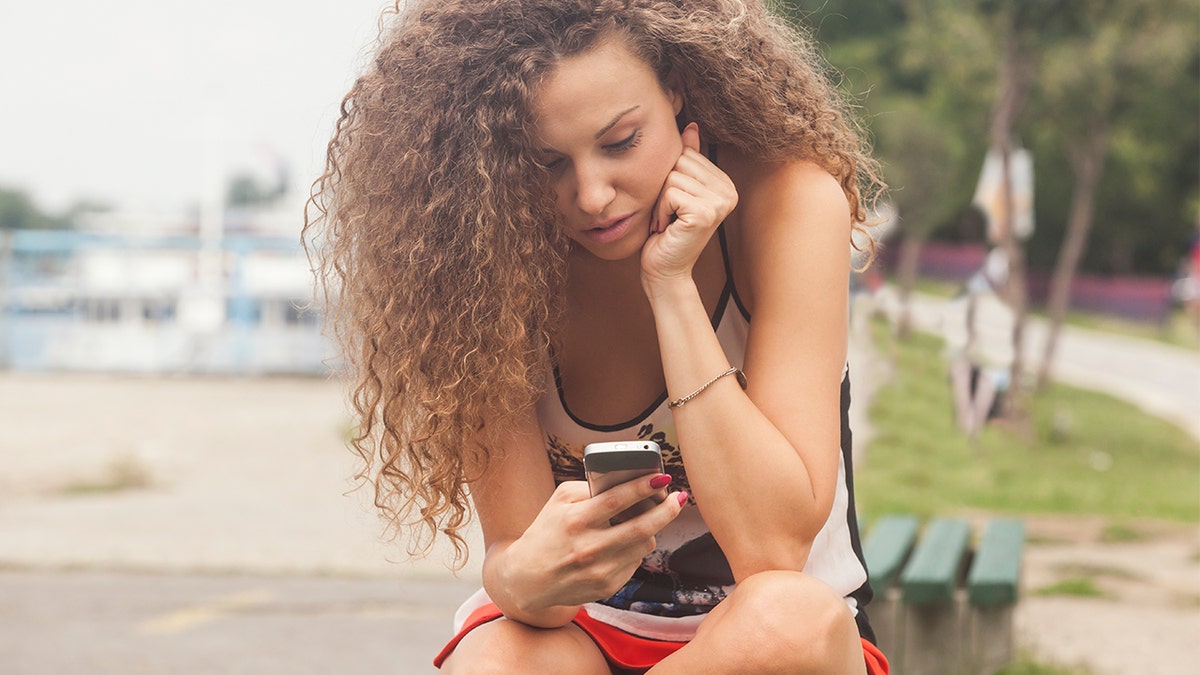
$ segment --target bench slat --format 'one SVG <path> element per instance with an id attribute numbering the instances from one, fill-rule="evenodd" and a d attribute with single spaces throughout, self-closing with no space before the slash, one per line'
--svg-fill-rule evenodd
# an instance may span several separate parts
<path id="1" fill-rule="evenodd" d="M 997 606 L 1016 603 L 1023 545 L 1025 535 L 1024 524 L 1020 519 L 998 518 L 989 522 L 979 544 L 967 581 L 970 602 L 975 605 Z"/>
<path id="2" fill-rule="evenodd" d="M 904 601 L 910 604 L 952 603 L 959 572 L 966 553 L 971 528 L 965 521 L 950 519 L 935 519 L 929 523 L 900 579 Z"/>
<path id="3" fill-rule="evenodd" d="M 890 515 L 879 519 L 871 529 L 870 534 L 863 546 L 863 553 L 867 566 L 871 585 L 878 593 L 892 585 L 899 573 L 902 565 L 915 544 L 920 521 L 916 516 Z"/>

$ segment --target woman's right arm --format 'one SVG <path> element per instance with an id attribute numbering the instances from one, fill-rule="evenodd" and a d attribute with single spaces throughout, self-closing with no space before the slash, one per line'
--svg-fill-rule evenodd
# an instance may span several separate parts
<path id="1" fill-rule="evenodd" d="M 531 410 L 524 414 L 501 455 L 494 456 L 482 476 L 469 486 L 483 532 L 486 554 L 482 572 L 485 591 L 508 618 L 539 627 L 559 627 L 571 621 L 582 604 L 610 596 L 630 578 L 644 556 L 654 549 L 655 535 L 681 511 L 681 499 L 674 493 L 654 509 L 613 527 L 608 520 L 658 490 L 650 487 L 650 476 L 627 482 L 592 498 L 584 481 L 568 481 L 556 486 L 535 413 Z"/>

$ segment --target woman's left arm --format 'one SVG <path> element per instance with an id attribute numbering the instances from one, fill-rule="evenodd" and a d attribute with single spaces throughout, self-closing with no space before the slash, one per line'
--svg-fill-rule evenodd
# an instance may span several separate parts
<path id="1" fill-rule="evenodd" d="M 732 377 L 723 378 L 673 412 L 689 481 L 704 519 L 727 556 L 736 580 L 767 569 L 803 569 L 814 538 L 828 518 L 836 490 L 840 451 L 840 387 L 846 355 L 851 218 L 848 203 L 836 179 L 812 163 L 794 162 L 771 166 L 753 166 L 737 172 L 737 211 L 730 217 L 739 224 L 739 261 L 748 274 L 753 313 L 744 367 L 750 386 L 743 392 Z M 644 274 L 643 281 L 654 312 L 669 396 L 673 399 L 687 395 L 730 366 L 690 276 Z"/>

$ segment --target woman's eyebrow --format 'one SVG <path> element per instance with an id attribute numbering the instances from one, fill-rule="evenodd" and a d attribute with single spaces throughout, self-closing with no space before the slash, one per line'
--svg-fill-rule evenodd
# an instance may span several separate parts
<path id="1" fill-rule="evenodd" d="M 595 134 L 594 138 L 598 140 L 621 120 L 625 115 L 638 109 L 641 105 L 635 105 L 619 113 L 606 125 Z"/>

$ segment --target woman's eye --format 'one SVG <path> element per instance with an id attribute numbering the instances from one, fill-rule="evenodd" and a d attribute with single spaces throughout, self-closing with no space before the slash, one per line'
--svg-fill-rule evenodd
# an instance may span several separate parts
<path id="1" fill-rule="evenodd" d="M 640 142 L 641 136 L 640 130 L 636 130 L 627 137 L 615 143 L 604 146 L 607 150 L 615 152 L 622 152 L 633 148 Z"/>
<path id="2" fill-rule="evenodd" d="M 561 157 L 546 161 L 541 161 L 540 163 L 542 167 L 548 170 L 553 171 L 557 169 L 562 166 L 563 160 Z"/>

